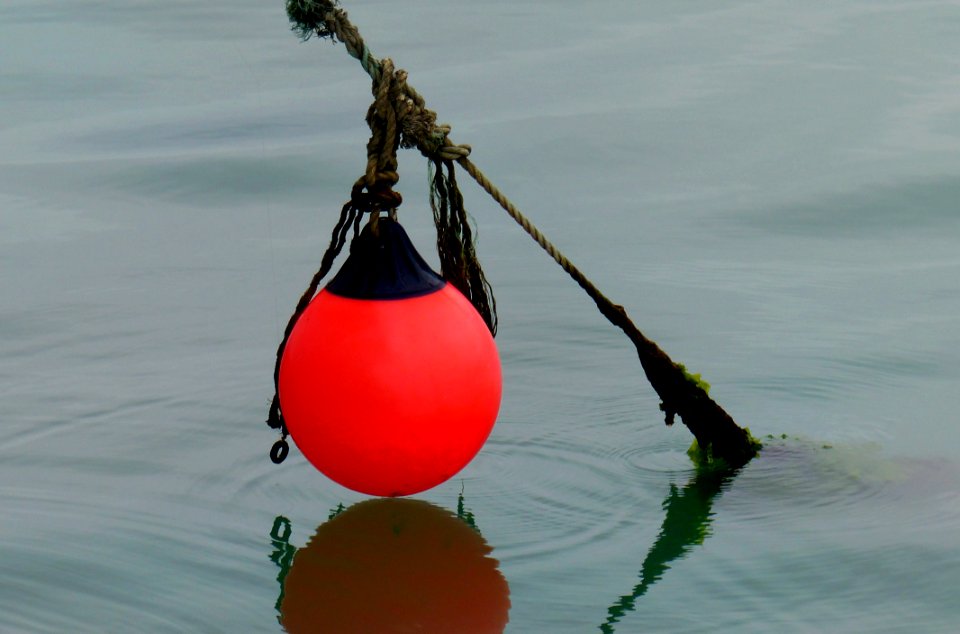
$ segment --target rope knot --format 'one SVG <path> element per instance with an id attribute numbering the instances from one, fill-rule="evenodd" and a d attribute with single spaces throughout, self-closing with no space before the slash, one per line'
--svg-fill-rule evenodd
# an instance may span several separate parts
<path id="1" fill-rule="evenodd" d="M 351 191 L 350 204 L 361 213 L 373 213 L 396 210 L 402 203 L 402 197 L 400 193 L 393 190 L 392 186 L 399 180 L 396 172 L 377 173 L 373 184 L 367 184 L 366 177 L 361 177 L 355 184 Z"/>
<path id="2" fill-rule="evenodd" d="M 471 151 L 471 146 L 464 144 L 455 144 L 448 138 L 452 127 L 448 124 L 438 124 L 433 126 L 429 133 L 423 136 L 417 146 L 425 157 L 432 160 L 455 161 L 468 157 Z"/>
<path id="3" fill-rule="evenodd" d="M 401 129 L 398 125 L 397 97 L 406 74 L 401 71 L 395 72 L 391 59 L 385 59 L 380 62 L 379 78 L 373 82 L 372 88 L 375 98 L 367 113 L 366 120 L 372 133 L 367 144 L 367 163 L 364 175 L 354 184 L 351 193 L 351 204 L 360 212 L 394 211 L 402 202 L 402 196 L 391 188 L 399 181 L 397 154 L 401 136 Z"/>

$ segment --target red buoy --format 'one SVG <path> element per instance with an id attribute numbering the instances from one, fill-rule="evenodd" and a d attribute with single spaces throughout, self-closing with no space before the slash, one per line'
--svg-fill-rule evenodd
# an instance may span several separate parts
<path id="1" fill-rule="evenodd" d="M 292 330 L 282 357 L 279 378 L 280 406 L 288 429 L 298 448 L 317 469 L 341 485 L 362 493 L 381 496 L 407 496 L 433 487 L 455 475 L 477 454 L 492 430 L 499 408 L 502 384 L 499 359 L 490 330 L 469 301 L 425 264 L 400 225 L 384 217 L 374 233 L 369 224 L 353 242 L 350 255 L 340 272 L 311 302 Z"/>

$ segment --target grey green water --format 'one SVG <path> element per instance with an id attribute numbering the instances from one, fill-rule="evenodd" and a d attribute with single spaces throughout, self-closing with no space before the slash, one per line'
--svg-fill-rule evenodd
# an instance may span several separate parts
<path id="1" fill-rule="evenodd" d="M 301 43 L 290 33 L 282 3 L 273 1 L 6 0 L 0 10 L 0 632 L 280 632 L 283 585 L 330 603 L 310 621 L 316 631 L 343 631 L 343 618 L 359 605 L 398 627 L 413 610 L 389 612 L 375 580 L 394 580 L 436 615 L 509 610 L 507 632 L 955 632 L 960 625 L 960 473 L 957 401 L 960 367 L 960 5 L 949 1 L 723 2 L 364 1 L 345 5 L 376 55 L 392 57 L 489 176 L 667 352 L 707 379 L 718 402 L 768 443 L 765 452 L 738 474 L 698 474 L 685 454 L 691 438 L 682 425 L 667 429 L 628 342 L 608 325 L 579 290 L 478 189 L 464 181 L 466 201 L 479 229 L 479 253 L 497 294 L 505 391 L 499 420 L 485 449 L 456 479 L 417 497 L 429 505 L 373 504 L 318 475 L 297 451 L 279 468 L 266 457 L 275 436 L 263 423 L 271 392 L 273 354 L 290 310 L 315 269 L 340 206 L 363 168 L 369 84 L 356 62 L 328 43 Z M 402 220 L 425 255 L 431 244 L 426 168 L 418 154 L 401 159 Z M 410 579 L 475 569 L 492 588 L 428 595 Z M 360 573 L 337 601 L 300 554 L 312 552 Z M 426 539 L 398 570 L 376 568 L 394 555 L 351 559 L 390 545 L 390 536 Z M 384 523 L 400 518 L 424 532 L 383 532 Z M 488 573 L 491 556 L 509 591 L 506 599 Z M 473 608 L 456 605 L 469 591 Z"/>

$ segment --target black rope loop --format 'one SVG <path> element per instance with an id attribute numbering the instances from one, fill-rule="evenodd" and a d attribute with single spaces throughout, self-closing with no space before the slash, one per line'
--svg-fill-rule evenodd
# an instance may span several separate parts
<path id="1" fill-rule="evenodd" d="M 388 188 L 380 189 L 376 188 L 372 191 L 362 191 L 356 192 L 351 195 L 351 203 L 360 213 L 365 213 L 388 212 L 397 209 L 402 203 L 402 197 L 400 193 Z"/>
<path id="2" fill-rule="evenodd" d="M 275 464 L 281 464 L 286 458 L 289 453 L 289 444 L 282 438 L 275 442 L 270 451 L 270 455 L 271 461 Z"/>

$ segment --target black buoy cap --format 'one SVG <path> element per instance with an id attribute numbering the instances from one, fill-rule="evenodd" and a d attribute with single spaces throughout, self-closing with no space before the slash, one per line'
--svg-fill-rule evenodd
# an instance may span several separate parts
<path id="1" fill-rule="evenodd" d="M 357 299 L 401 299 L 421 296 L 437 291 L 445 285 L 444 279 L 430 268 L 415 248 L 401 225 L 387 217 L 378 219 L 376 233 L 368 223 L 351 244 L 349 256 L 338 273 L 326 286 L 326 290 L 340 296 Z"/>

